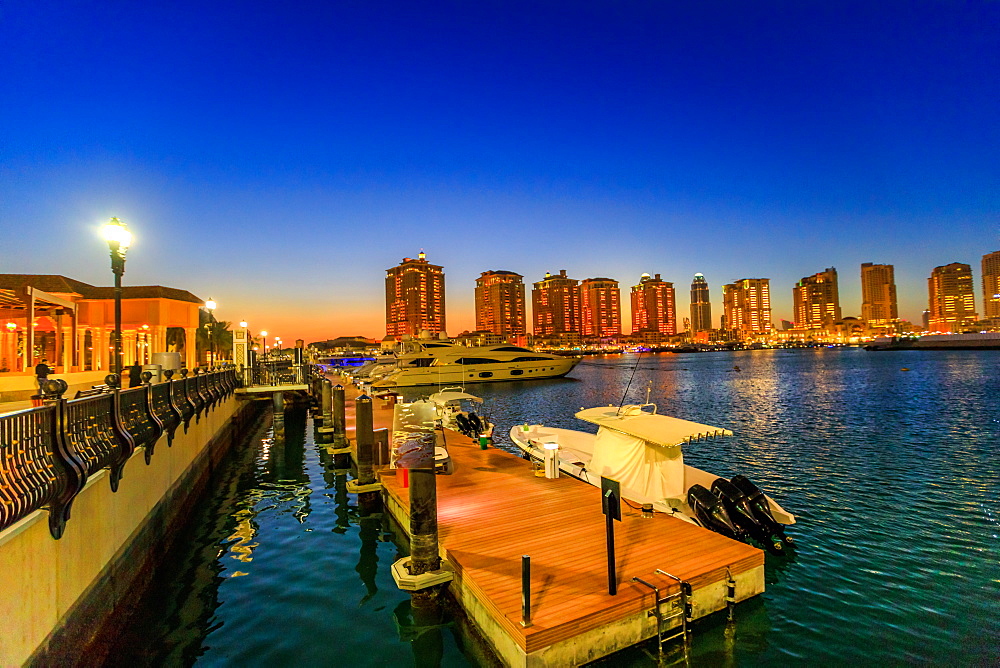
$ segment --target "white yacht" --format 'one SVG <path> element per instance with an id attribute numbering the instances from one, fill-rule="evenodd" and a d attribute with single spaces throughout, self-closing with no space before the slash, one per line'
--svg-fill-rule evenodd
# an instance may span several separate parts
<path id="1" fill-rule="evenodd" d="M 439 340 L 411 340 L 402 342 L 403 349 L 397 355 L 398 362 L 396 368 L 372 383 L 372 387 L 378 389 L 432 385 L 462 385 L 472 383 L 510 381 L 563 377 L 578 364 L 581 358 L 556 355 L 538 352 L 510 344 L 470 347 Z"/>
<path id="2" fill-rule="evenodd" d="M 782 553 L 782 543 L 793 542 L 784 534 L 784 526 L 794 524 L 795 518 L 743 476 L 735 476 L 729 480 L 685 464 L 682 449 L 686 445 L 732 435 L 728 430 L 657 414 L 655 404 L 590 408 L 576 413 L 577 418 L 598 425 L 597 434 L 537 425 L 516 425 L 510 431 L 511 440 L 530 458 L 538 462 L 544 461 L 547 453 L 554 453 L 560 471 L 600 488 L 602 477 L 619 481 L 622 498 L 646 506 L 739 540 L 751 538 L 773 553 Z"/>

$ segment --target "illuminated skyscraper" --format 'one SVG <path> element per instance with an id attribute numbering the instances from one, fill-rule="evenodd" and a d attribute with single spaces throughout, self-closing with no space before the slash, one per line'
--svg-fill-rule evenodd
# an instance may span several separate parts
<path id="1" fill-rule="evenodd" d="M 647 274 L 643 274 L 639 283 L 631 288 L 631 300 L 632 332 L 656 332 L 666 335 L 677 334 L 676 327 L 675 293 L 673 283 L 662 281 L 659 273 L 652 278 Z"/>
<path id="2" fill-rule="evenodd" d="M 771 322 L 772 317 L 769 292 L 769 278 L 754 278 L 752 279 L 742 279 L 723 286 L 723 299 L 725 328 L 736 331 L 743 337 L 771 332 L 772 327 Z"/>
<path id="3" fill-rule="evenodd" d="M 869 326 L 883 327 L 898 321 L 898 310 L 893 265 L 883 264 L 863 263 L 861 267 L 862 303 L 862 319 Z"/>
<path id="4" fill-rule="evenodd" d="M 418 335 L 422 329 L 434 333 L 446 332 L 445 315 L 444 275 L 441 267 L 427 263 L 425 253 L 421 251 L 417 259 L 405 258 L 400 265 L 386 270 L 386 327 L 388 336 Z"/>
<path id="5" fill-rule="evenodd" d="M 928 280 L 929 292 L 929 330 L 939 332 L 959 332 L 973 324 L 978 319 L 975 311 L 972 273 L 969 265 L 961 263 L 953 263 L 934 268 Z"/>
<path id="6" fill-rule="evenodd" d="M 576 333 L 580 334 L 580 300 L 579 281 L 567 277 L 565 269 L 556 276 L 546 273 L 545 278 L 533 284 L 532 296 L 533 316 L 533 332 L 535 336 L 549 336 Z"/>
<path id="7" fill-rule="evenodd" d="M 831 267 L 813 275 L 801 279 L 793 289 L 793 301 L 796 326 L 800 328 L 811 329 L 818 329 L 825 328 L 842 319 L 842 315 L 839 300 L 838 282 L 836 269 Z"/>
<path id="8" fill-rule="evenodd" d="M 607 278 L 590 278 L 581 282 L 580 291 L 581 334 L 585 336 L 600 337 L 618 337 L 621 333 L 621 318 L 619 285 L 617 281 Z"/>
<path id="9" fill-rule="evenodd" d="M 982 256 L 982 282 L 983 288 L 984 318 L 993 320 L 1000 319 L 1000 250 Z"/>
<path id="10" fill-rule="evenodd" d="M 697 273 L 694 277 L 691 286 L 690 310 L 691 322 L 691 329 L 693 332 L 711 330 L 712 326 L 711 302 L 708 283 L 701 273 Z"/>
<path id="11" fill-rule="evenodd" d="M 477 330 L 491 332 L 502 336 L 511 342 L 520 341 L 526 334 L 525 311 L 525 291 L 522 276 L 513 272 L 499 270 L 483 272 L 476 280 L 475 297 Z"/>

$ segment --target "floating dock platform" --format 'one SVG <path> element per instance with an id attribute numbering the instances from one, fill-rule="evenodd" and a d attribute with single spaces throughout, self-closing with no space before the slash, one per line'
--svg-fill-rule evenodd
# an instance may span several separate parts
<path id="1" fill-rule="evenodd" d="M 735 581 L 735 601 L 745 600 L 764 592 L 764 551 L 661 513 L 648 517 L 622 502 L 622 522 L 615 522 L 618 593 L 609 596 L 605 522 L 600 489 L 569 477 L 548 479 L 536 476 L 529 461 L 492 446 L 484 451 L 472 439 L 445 429 L 448 449 L 455 466 L 453 475 L 437 475 L 439 550 L 455 571 L 450 590 L 505 665 L 530 667 L 582 665 L 657 636 L 656 597 L 652 589 L 631 580 L 636 576 L 661 589 L 661 598 L 680 590 L 676 581 L 656 573 L 659 568 L 692 585 L 693 620 L 725 609 L 729 576 Z M 386 508 L 403 528 L 408 531 L 409 491 L 393 470 L 379 473 Z M 531 626 L 522 626 L 521 555 L 531 556 Z M 392 409 L 374 402 L 374 428 L 391 427 Z M 353 427 L 353 405 L 348 406 L 348 424 Z"/>

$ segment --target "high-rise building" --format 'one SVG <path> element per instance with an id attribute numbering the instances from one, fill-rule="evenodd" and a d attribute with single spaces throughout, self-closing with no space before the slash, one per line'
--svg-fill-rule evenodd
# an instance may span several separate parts
<path id="1" fill-rule="evenodd" d="M 579 281 L 567 277 L 566 270 L 561 270 L 559 274 L 554 276 L 547 272 L 542 280 L 533 284 L 532 296 L 533 318 L 533 332 L 535 336 L 551 336 L 567 334 L 580 334 L 580 300 Z"/>
<path id="2" fill-rule="evenodd" d="M 831 267 L 813 275 L 802 278 L 793 289 L 793 301 L 796 326 L 800 328 L 811 329 L 821 329 L 830 327 L 833 323 L 842 320 L 842 315 L 839 300 L 838 282 L 836 269 Z"/>
<path id="3" fill-rule="evenodd" d="M 975 323 L 978 318 L 975 311 L 973 281 L 970 265 L 957 262 L 935 268 L 928 280 L 929 292 L 929 330 L 939 332 L 959 332 Z"/>
<path id="4" fill-rule="evenodd" d="M 1000 318 L 1000 250 L 986 254 L 982 258 L 983 314 L 984 319 L 996 320 Z"/>
<path id="5" fill-rule="evenodd" d="M 768 333 L 772 330 L 771 320 L 772 316 L 769 292 L 769 278 L 753 278 L 751 279 L 741 279 L 723 286 L 724 328 L 736 331 L 742 337 Z"/>
<path id="6" fill-rule="evenodd" d="M 618 282 L 609 278 L 589 278 L 580 283 L 580 296 L 581 332 L 582 336 L 601 337 L 616 337 L 621 335 L 621 320 L 620 297 Z"/>
<path id="7" fill-rule="evenodd" d="M 501 336 L 510 342 L 519 342 L 526 334 L 525 311 L 525 292 L 522 275 L 509 271 L 498 270 L 484 272 L 476 280 L 475 296 L 476 318 L 476 328 L 480 331 L 487 331 Z"/>
<path id="8" fill-rule="evenodd" d="M 400 265 L 386 270 L 386 328 L 388 336 L 417 335 L 424 329 L 432 333 L 442 333 L 446 331 L 444 277 L 442 266 L 434 265 L 427 262 L 425 253 L 421 250 L 417 259 L 405 258 Z"/>
<path id="9" fill-rule="evenodd" d="M 711 304 L 708 284 L 702 273 L 697 273 L 694 277 L 691 286 L 690 308 L 691 320 L 691 330 L 695 332 L 699 331 L 712 330 L 712 325 Z"/>
<path id="10" fill-rule="evenodd" d="M 887 264 L 874 264 L 869 262 L 861 264 L 862 308 L 862 319 L 868 326 L 885 327 L 895 323 L 898 319 L 898 310 L 895 284 L 894 279 L 894 266 Z"/>
<path id="11" fill-rule="evenodd" d="M 642 275 L 639 283 L 631 287 L 631 304 L 632 332 L 655 332 L 666 335 L 673 335 L 677 333 L 676 322 L 675 293 L 672 283 L 661 280 L 660 273 L 652 277 L 647 273 Z"/>

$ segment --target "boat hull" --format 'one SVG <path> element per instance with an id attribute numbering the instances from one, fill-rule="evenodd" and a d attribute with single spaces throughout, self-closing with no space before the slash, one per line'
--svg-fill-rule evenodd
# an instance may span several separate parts
<path id="1" fill-rule="evenodd" d="M 438 366 L 399 369 L 374 382 L 371 387 L 382 389 L 436 385 L 500 382 L 513 382 L 526 380 L 547 379 L 562 377 L 569 373 L 579 362 L 579 358 L 559 358 L 549 360 L 529 362 L 502 362 L 479 365 L 446 364 Z"/>

